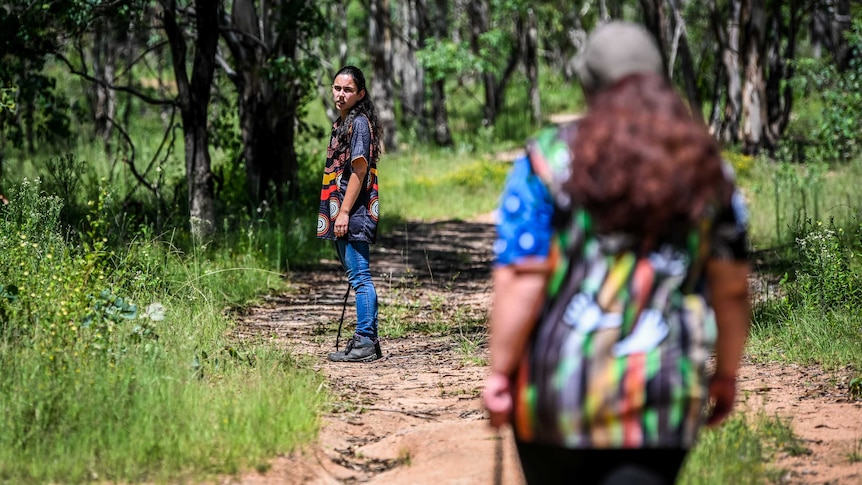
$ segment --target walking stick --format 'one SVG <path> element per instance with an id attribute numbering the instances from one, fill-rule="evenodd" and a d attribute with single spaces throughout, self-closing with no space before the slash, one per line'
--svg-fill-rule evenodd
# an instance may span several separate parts
<path id="1" fill-rule="evenodd" d="M 495 433 L 494 465 L 493 478 L 493 485 L 503 485 L 503 445 L 501 433 L 500 434 L 499 428 Z"/>
<path id="2" fill-rule="evenodd" d="M 345 294 L 344 299 L 337 335 L 335 346 L 336 346 L 336 352 L 340 351 L 339 350 L 339 344 L 344 318 L 346 307 L 347 302 L 349 294 L 351 287 L 350 283 L 348 283 L 347 290 Z"/>

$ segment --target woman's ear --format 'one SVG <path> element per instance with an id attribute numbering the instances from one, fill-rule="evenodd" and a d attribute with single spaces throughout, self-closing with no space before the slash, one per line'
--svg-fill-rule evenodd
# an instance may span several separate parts
<path id="1" fill-rule="evenodd" d="M 358 99 L 361 101 L 365 96 L 367 91 L 364 89 L 363 89 L 359 92 Z"/>

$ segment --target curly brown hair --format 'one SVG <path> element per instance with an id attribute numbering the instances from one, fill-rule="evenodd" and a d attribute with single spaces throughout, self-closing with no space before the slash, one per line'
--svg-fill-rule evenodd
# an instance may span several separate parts
<path id="1" fill-rule="evenodd" d="M 639 238 L 647 249 L 661 241 L 684 236 L 704 215 L 706 211 L 728 202 L 732 191 L 731 181 L 724 175 L 719 147 L 704 125 L 693 118 L 687 106 L 665 78 L 654 74 L 636 74 L 625 78 L 595 96 L 591 101 L 589 112 L 579 123 L 573 139 L 569 144 L 574 160 L 570 178 L 563 186 L 576 204 L 584 208 L 594 217 L 599 232 L 623 232 Z"/>

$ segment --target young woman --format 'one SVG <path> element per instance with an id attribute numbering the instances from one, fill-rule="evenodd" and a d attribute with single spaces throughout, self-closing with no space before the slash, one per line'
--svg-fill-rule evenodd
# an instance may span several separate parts
<path id="1" fill-rule="evenodd" d="M 493 425 L 513 424 L 522 469 L 529 484 L 579 483 L 588 484 L 672 484 L 701 424 L 717 424 L 733 409 L 736 375 L 749 325 L 745 212 L 717 145 L 661 73 L 660 57 L 648 34 L 633 25 L 618 24 L 603 28 L 588 39 L 586 53 L 592 80 L 601 82 L 588 86 L 589 112 L 577 123 L 543 130 L 528 143 L 527 156 L 517 160 L 501 200 L 490 328 L 490 373 L 483 396 Z M 707 358 L 715 347 L 715 371 L 707 375 Z M 709 399 L 715 404 L 707 417 Z"/>
<path id="2" fill-rule="evenodd" d="M 334 241 L 336 251 L 355 295 L 357 319 L 355 334 L 348 341 L 345 350 L 328 354 L 329 360 L 340 362 L 369 362 L 382 357 L 378 339 L 378 298 L 369 267 L 369 244 L 375 243 L 379 213 L 378 200 L 377 163 L 382 148 L 380 142 L 381 132 L 376 111 L 367 91 L 365 78 L 361 70 L 353 66 L 345 66 L 337 72 L 332 85 L 332 96 L 340 117 L 333 123 L 323 178 L 317 230 L 317 238 Z"/>

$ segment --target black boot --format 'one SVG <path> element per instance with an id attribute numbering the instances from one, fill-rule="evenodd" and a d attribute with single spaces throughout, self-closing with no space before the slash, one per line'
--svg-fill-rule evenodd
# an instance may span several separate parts
<path id="1" fill-rule="evenodd" d="M 342 351 L 328 353 L 328 360 L 335 362 L 371 362 L 382 357 L 382 352 L 380 348 L 379 341 L 362 335 L 354 335 L 351 339 L 347 341 L 346 348 Z"/>

